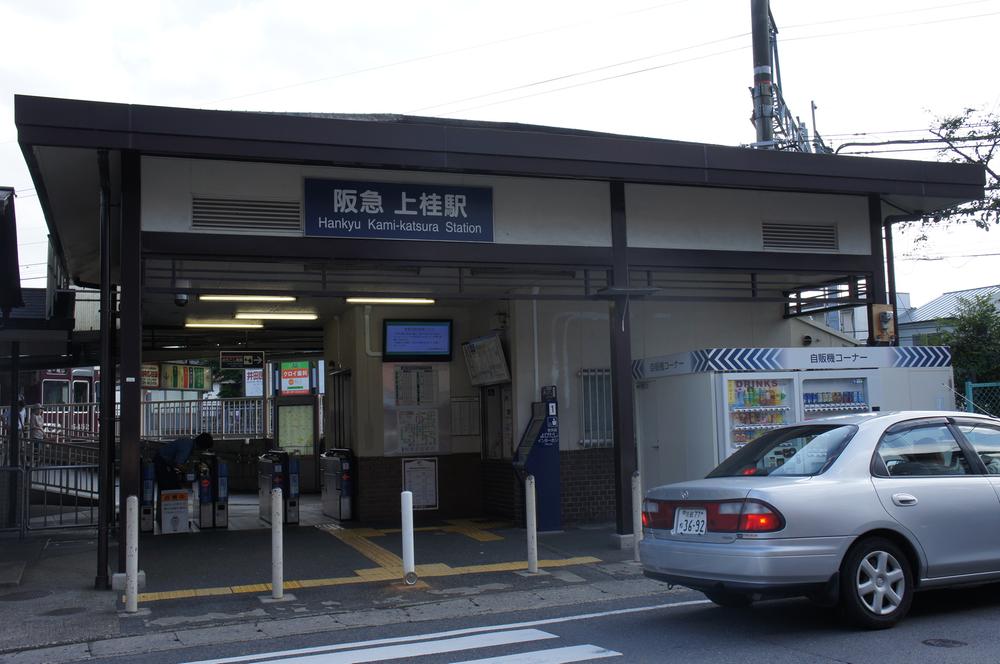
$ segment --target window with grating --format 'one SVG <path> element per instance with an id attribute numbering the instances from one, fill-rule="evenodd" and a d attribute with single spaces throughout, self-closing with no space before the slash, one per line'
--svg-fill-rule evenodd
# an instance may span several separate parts
<path id="1" fill-rule="evenodd" d="M 836 251 L 839 247 L 836 224 L 817 225 L 813 224 L 798 224 L 762 222 L 763 249 L 768 250 L 813 250 Z"/>
<path id="2" fill-rule="evenodd" d="M 613 431 L 611 385 L 611 369 L 583 369 L 578 373 L 581 380 L 581 446 L 585 448 L 609 447 L 613 446 Z"/>
<path id="3" fill-rule="evenodd" d="M 301 222 L 300 205 L 299 201 L 276 201 L 214 198 L 194 196 L 192 200 L 192 229 L 199 230 L 261 234 L 272 233 L 288 234 L 300 232 L 302 226 Z"/>

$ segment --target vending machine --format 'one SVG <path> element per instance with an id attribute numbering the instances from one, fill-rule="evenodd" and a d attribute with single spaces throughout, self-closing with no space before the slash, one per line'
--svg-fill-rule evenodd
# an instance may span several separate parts
<path id="1" fill-rule="evenodd" d="M 636 394 L 640 468 L 644 489 L 664 483 L 700 478 L 732 453 L 768 431 L 787 424 L 845 414 L 902 409 L 954 410 L 953 387 L 950 351 L 944 347 L 861 347 L 853 348 L 746 348 L 706 349 L 633 361 Z"/>

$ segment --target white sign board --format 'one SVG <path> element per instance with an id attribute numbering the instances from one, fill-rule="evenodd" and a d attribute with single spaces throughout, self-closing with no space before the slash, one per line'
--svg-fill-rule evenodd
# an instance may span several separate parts
<path id="1" fill-rule="evenodd" d="M 264 369 L 247 369 L 244 371 L 245 375 L 244 385 L 245 387 L 245 397 L 262 397 L 264 392 Z"/>
<path id="2" fill-rule="evenodd" d="M 427 510 L 438 509 L 437 458 L 410 458 L 402 460 L 403 468 L 403 490 L 412 492 L 413 498 L 413 510 Z"/>
<path id="3" fill-rule="evenodd" d="M 188 522 L 189 518 L 188 505 L 188 492 L 184 490 L 165 490 L 160 492 L 160 509 L 161 517 L 160 534 L 171 534 L 188 532 Z"/>

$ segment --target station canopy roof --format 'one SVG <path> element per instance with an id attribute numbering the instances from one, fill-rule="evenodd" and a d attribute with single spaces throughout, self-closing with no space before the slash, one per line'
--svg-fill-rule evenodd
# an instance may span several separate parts
<path id="1" fill-rule="evenodd" d="M 112 200 L 117 200 L 121 185 L 121 155 L 128 150 L 140 155 L 455 173 L 587 180 L 870 196 L 880 198 L 883 215 L 913 215 L 935 211 L 983 196 L 984 170 L 974 165 L 770 151 L 519 124 L 390 115 L 359 115 L 217 111 L 15 96 L 15 117 L 19 142 L 33 178 L 57 252 L 63 255 L 68 273 L 77 284 L 92 285 L 99 283 L 99 151 L 108 150 Z M 415 265 L 398 255 L 305 255 L 299 261 L 284 260 L 261 271 L 261 249 L 241 254 L 240 247 L 250 247 L 254 238 L 234 236 L 232 256 L 205 255 L 203 264 L 187 262 L 184 268 L 208 284 L 210 270 L 226 274 L 227 288 L 240 279 L 269 278 L 273 291 L 288 288 L 319 290 L 318 284 L 362 282 L 378 269 L 384 288 L 395 288 L 392 283 L 464 293 L 466 297 L 489 297 L 491 281 L 506 277 L 505 292 L 518 293 L 543 281 L 557 297 L 558 285 L 586 297 L 606 286 L 602 269 L 586 269 L 611 264 L 610 247 L 579 251 L 583 264 L 548 265 L 547 270 L 504 275 L 501 268 L 477 262 L 475 246 L 456 247 L 432 265 Z M 161 280 L 177 266 L 155 252 L 148 254 L 144 277 L 147 296 L 157 290 L 166 303 L 170 287 Z M 854 273 L 852 264 L 839 268 L 833 256 L 830 275 L 812 273 L 808 279 L 780 279 L 771 284 L 778 297 L 783 287 L 844 277 Z M 697 252 L 689 252 L 692 257 L 683 267 L 692 273 L 667 280 L 698 279 Z M 725 276 L 716 279 L 717 289 L 732 291 Z M 649 274 L 635 276 L 635 281 L 658 279 Z M 180 314 L 164 306 L 165 316 Z"/>

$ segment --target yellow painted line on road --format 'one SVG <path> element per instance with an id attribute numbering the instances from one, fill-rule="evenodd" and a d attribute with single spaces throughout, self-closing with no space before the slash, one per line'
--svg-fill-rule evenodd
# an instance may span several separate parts
<path id="1" fill-rule="evenodd" d="M 376 568 L 357 570 L 355 576 L 347 577 L 310 579 L 284 582 L 285 590 L 301 588 L 313 588 L 390 581 L 398 582 L 402 577 L 402 566 L 396 568 Z M 145 603 L 175 599 L 185 599 L 202 596 L 237 594 L 266 593 L 271 592 L 271 583 L 263 583 L 227 587 L 143 593 L 138 596 L 138 602 Z M 513 572 L 527 569 L 527 561 L 512 562 L 453 567 L 443 564 L 418 565 L 416 569 L 418 577 L 429 578 L 496 572 Z M 539 568 L 555 568 L 603 562 L 599 558 L 588 556 L 563 559 L 539 560 Z"/>

